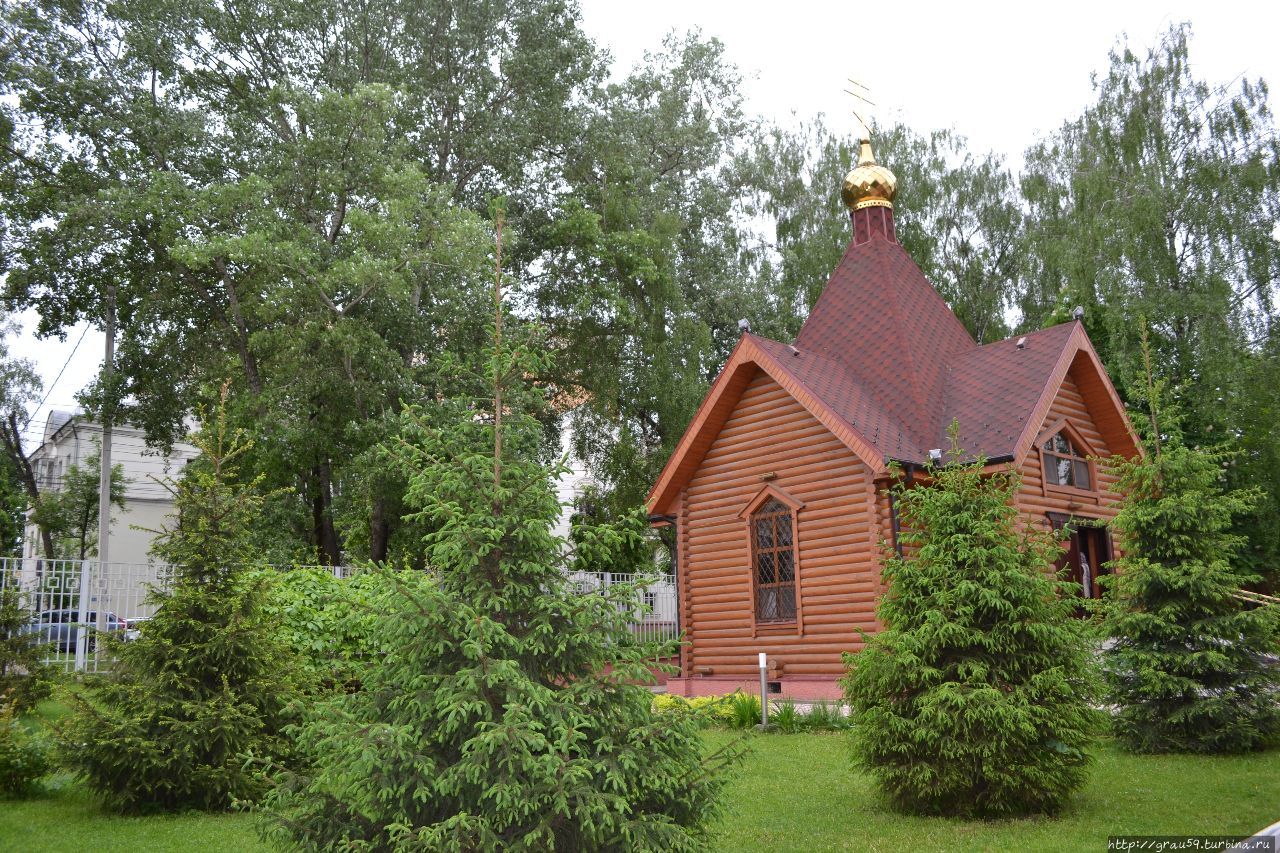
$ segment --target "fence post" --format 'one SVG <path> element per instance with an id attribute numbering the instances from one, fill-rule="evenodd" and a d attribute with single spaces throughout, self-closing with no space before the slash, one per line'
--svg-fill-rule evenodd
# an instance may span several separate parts
<path id="1" fill-rule="evenodd" d="M 89 599 L 92 593 L 91 568 L 93 561 L 87 560 L 81 560 L 78 594 L 78 608 L 74 665 L 75 672 L 84 673 L 86 666 L 88 643 L 88 632 L 87 628 Z"/>

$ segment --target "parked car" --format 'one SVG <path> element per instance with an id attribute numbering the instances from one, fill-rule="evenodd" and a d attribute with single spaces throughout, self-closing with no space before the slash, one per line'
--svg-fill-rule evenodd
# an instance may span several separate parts
<path id="1" fill-rule="evenodd" d="M 127 642 L 135 640 L 140 637 L 142 625 L 152 617 L 135 617 L 124 620 L 127 626 L 123 635 L 123 640 Z"/>
<path id="2" fill-rule="evenodd" d="M 80 615 L 78 609 L 64 609 L 43 612 L 32 622 L 27 625 L 24 634 L 37 634 L 45 643 L 55 646 L 59 652 L 74 652 L 78 639 L 78 633 L 80 629 Z M 106 630 L 124 636 L 129 629 L 129 622 L 108 611 L 106 615 Z M 97 620 L 97 612 L 89 611 L 86 616 L 85 623 L 88 631 L 94 632 Z M 90 651 L 95 647 L 94 637 L 89 636 Z"/>

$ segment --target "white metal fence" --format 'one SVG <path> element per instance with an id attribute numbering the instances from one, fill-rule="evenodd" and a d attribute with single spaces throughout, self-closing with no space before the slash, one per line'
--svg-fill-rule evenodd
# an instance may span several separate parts
<path id="1" fill-rule="evenodd" d="M 578 572 L 570 575 L 570 579 L 581 593 L 600 591 L 619 584 L 631 584 L 639 582 L 638 599 L 631 608 L 629 625 L 633 634 L 644 641 L 675 641 L 679 636 L 675 577 L 671 575 L 641 576 L 630 574 L 603 572 Z"/>
<path id="2" fill-rule="evenodd" d="M 102 629 L 127 640 L 136 635 L 137 624 L 153 615 L 155 607 L 148 599 L 151 588 L 165 589 L 170 579 L 170 566 L 160 563 L 130 563 L 32 558 L 0 558 L 0 588 L 17 587 L 20 606 L 31 615 L 24 632 L 37 635 L 45 650 L 44 663 L 68 672 L 101 672 L 110 666 L 111 659 L 93 638 Z M 324 567 L 340 578 L 350 575 L 349 567 Z M 80 595 L 83 589 L 90 590 L 87 596 Z"/>
<path id="3" fill-rule="evenodd" d="M 164 589 L 170 579 L 170 567 L 164 564 L 99 563 L 95 560 L 51 560 L 32 558 L 0 558 L 0 588 L 17 588 L 21 607 L 30 614 L 24 632 L 37 635 L 45 649 L 44 662 L 67 672 L 99 672 L 109 668 L 112 660 L 93 638 L 99 629 L 111 632 L 127 640 L 136 635 L 137 623 L 153 615 L 155 606 L 147 601 L 150 588 Z M 678 637 L 675 584 L 672 576 L 645 577 L 637 592 L 637 600 L 630 607 L 630 628 L 637 638 L 649 641 L 673 641 Z M 569 577 L 582 594 L 637 581 L 637 576 L 604 572 L 582 573 Z M 354 573 L 352 567 L 323 567 L 342 579 Z M 278 566 L 283 571 L 302 567 Z"/>

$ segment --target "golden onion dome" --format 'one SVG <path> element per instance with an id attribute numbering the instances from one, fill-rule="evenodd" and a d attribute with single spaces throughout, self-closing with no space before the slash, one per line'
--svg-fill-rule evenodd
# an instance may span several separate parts
<path id="1" fill-rule="evenodd" d="M 875 162 L 870 140 L 864 137 L 861 141 L 861 147 L 858 165 L 845 176 L 842 187 L 842 199 L 850 211 L 872 206 L 882 206 L 891 207 L 896 191 L 896 177 L 893 172 Z"/>

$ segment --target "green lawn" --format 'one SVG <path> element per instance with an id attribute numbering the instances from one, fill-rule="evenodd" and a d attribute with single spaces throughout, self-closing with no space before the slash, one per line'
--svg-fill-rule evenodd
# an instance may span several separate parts
<path id="1" fill-rule="evenodd" d="M 728 788 L 729 811 L 717 834 L 721 850 L 813 851 L 994 850 L 1105 851 L 1109 834 L 1177 834 L 1222 835 L 1250 834 L 1280 819 L 1280 751 L 1244 757 L 1216 758 L 1172 756 L 1134 757 L 1108 745 L 1100 749 L 1089 783 L 1060 818 L 988 822 L 909 817 L 892 812 L 878 801 L 870 778 L 849 766 L 846 736 L 838 734 L 753 736 L 751 755 Z M 731 735 L 715 732 L 708 737 L 717 743 Z"/>
<path id="2" fill-rule="evenodd" d="M 1100 751 L 1091 781 L 1062 818 L 987 823 L 904 817 L 887 810 L 877 800 L 869 778 L 849 768 L 845 735 L 835 734 L 750 736 L 751 752 L 727 786 L 728 813 L 716 832 L 717 848 L 728 851 L 936 850 L 1104 850 L 1108 834 L 1247 834 L 1280 819 L 1280 752 L 1236 758 L 1132 757 L 1107 746 Z M 167 817 L 123 818 L 103 814 L 79 785 L 56 778 L 47 794 L 31 800 L 0 803 L 0 850 L 82 851 L 88 849 L 166 851 L 261 851 L 251 816 L 191 814 Z M 706 737 L 714 745 L 739 735 L 712 730 Z"/>
<path id="3" fill-rule="evenodd" d="M 242 814 L 208 815 L 196 813 L 162 817 L 128 818 L 107 814 L 100 810 L 84 789 L 62 778 L 54 780 L 55 789 L 43 797 L 20 801 L 0 802 L 0 850 L 80 853 L 93 850 L 112 851 L 146 851 L 152 853 L 187 851 L 242 853 L 267 849 L 259 842 L 251 817 Z"/>

